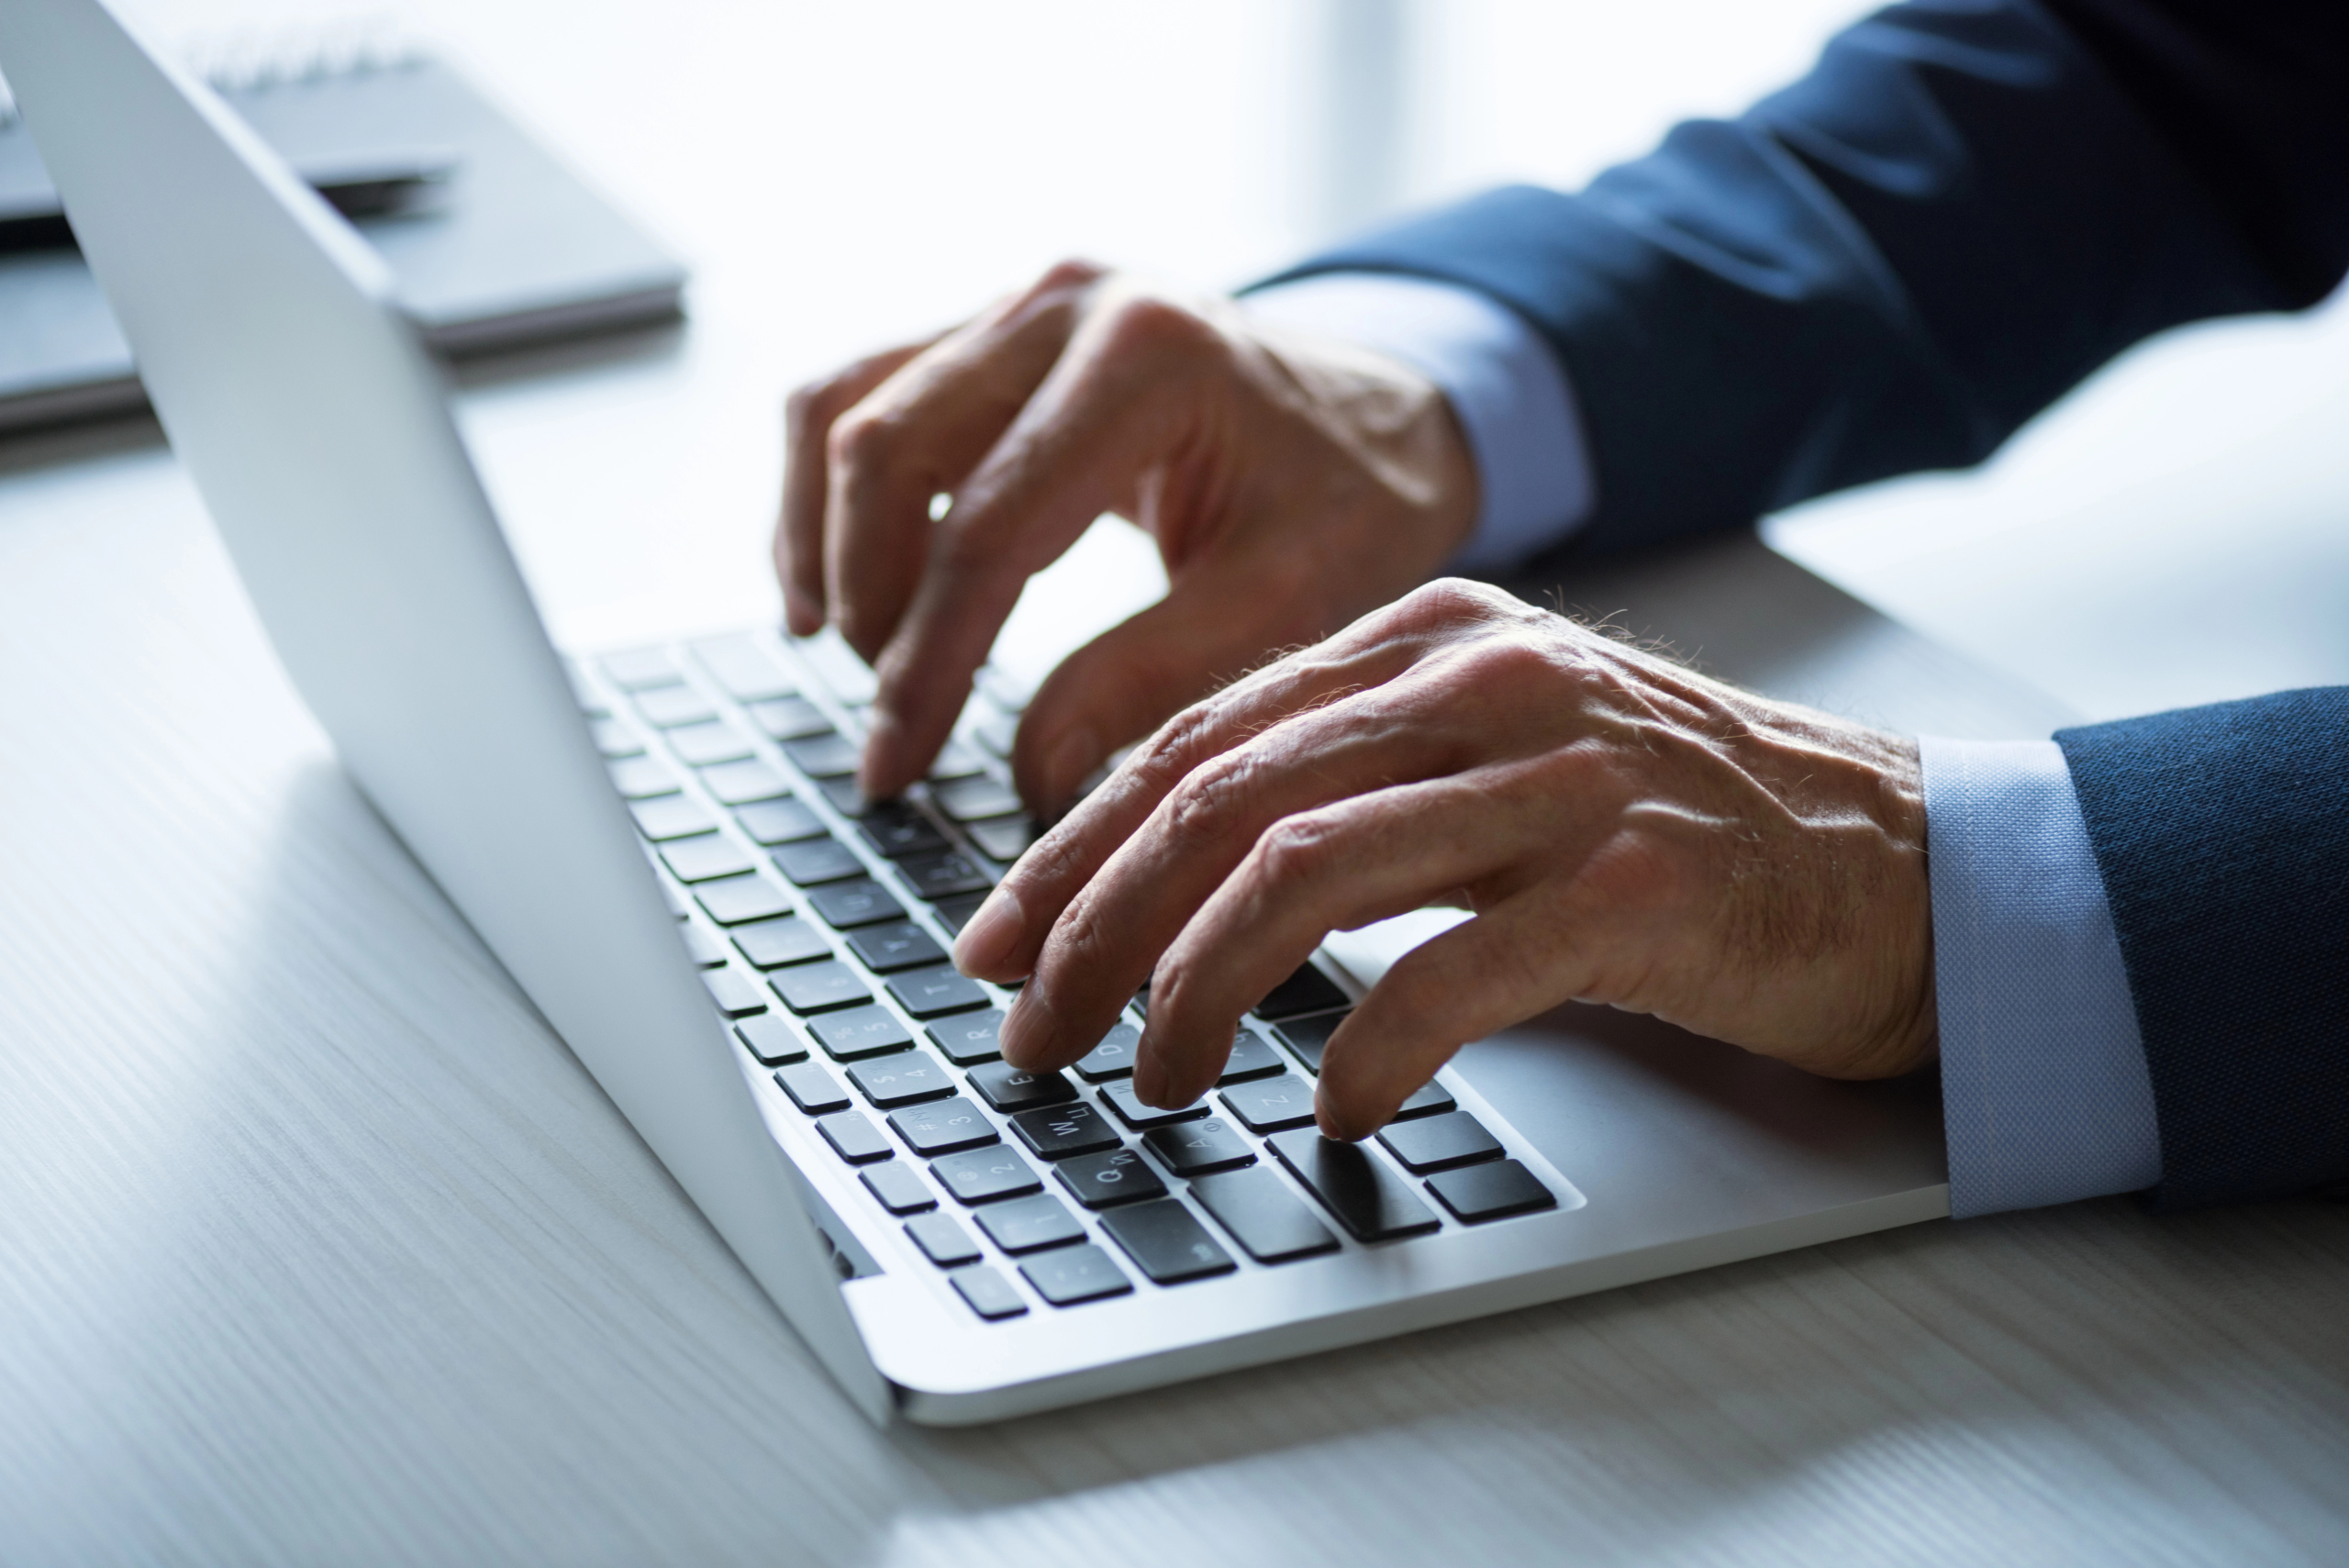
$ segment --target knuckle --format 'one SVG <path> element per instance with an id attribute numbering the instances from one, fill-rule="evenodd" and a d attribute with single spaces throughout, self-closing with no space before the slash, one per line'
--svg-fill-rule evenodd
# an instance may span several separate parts
<path id="1" fill-rule="evenodd" d="M 1340 858 L 1339 846 L 1343 835 L 1341 825 L 1323 812 L 1307 812 L 1283 818 L 1268 828 L 1259 840 L 1255 853 L 1262 879 L 1276 885 L 1313 881 L 1331 869 Z"/>
<path id="2" fill-rule="evenodd" d="M 1194 704 L 1171 717 L 1141 747 L 1137 749 L 1129 762 L 1137 779 L 1145 784 L 1163 790 L 1173 789 L 1191 769 L 1192 758 L 1198 752 L 1212 724 L 1213 704 L 1209 701 Z"/>
<path id="3" fill-rule="evenodd" d="M 1192 354 L 1215 339 L 1214 328 L 1190 307 L 1155 294 L 1135 293 L 1123 295 L 1108 308 L 1105 345 L 1111 355 L 1155 359 Z"/>
<path id="4" fill-rule="evenodd" d="M 860 407 L 849 410 L 832 423 L 827 436 L 827 458 L 837 470 L 852 473 L 885 467 L 896 442 L 896 424 L 879 412 Z"/>
<path id="5" fill-rule="evenodd" d="M 1087 258 L 1071 257 L 1061 260 L 1046 270 L 1036 284 L 1036 293 L 1047 293 L 1090 287 L 1108 275 L 1109 268 Z"/>
<path id="6" fill-rule="evenodd" d="M 1223 840 L 1243 825 L 1254 790 L 1255 765 L 1248 751 L 1242 751 L 1219 755 L 1186 773 L 1167 796 L 1166 825 L 1170 836 L 1191 845 L 1203 846 Z"/>
<path id="7" fill-rule="evenodd" d="M 1458 577 L 1444 577 L 1430 582 L 1413 592 L 1403 603 L 1415 618 L 1433 628 L 1482 622 L 1514 615 L 1527 608 L 1521 600 L 1493 585 Z"/>

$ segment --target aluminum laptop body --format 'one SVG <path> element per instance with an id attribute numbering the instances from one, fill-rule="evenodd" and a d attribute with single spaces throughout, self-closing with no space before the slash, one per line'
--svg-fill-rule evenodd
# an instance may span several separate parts
<path id="1" fill-rule="evenodd" d="M 833 895 L 867 884 L 903 907 L 906 941 L 951 940 L 951 902 L 920 879 L 999 866 L 952 808 L 1004 776 L 983 754 L 963 778 L 918 788 L 901 820 L 951 846 L 921 863 L 896 859 L 774 717 L 776 703 L 852 745 L 857 716 L 836 655 L 765 633 L 566 667 L 552 649 L 449 415 L 439 373 L 395 306 L 380 260 L 206 90 L 149 50 L 100 0 L 0 0 L 0 58 L 83 249 L 128 335 L 173 447 L 194 476 L 283 662 L 356 781 L 853 1399 L 870 1416 L 948 1424 L 989 1420 L 1946 1214 L 1947 1192 L 1937 1098 L 1929 1084 L 1836 1084 L 1626 1015 L 1571 1007 L 1470 1048 L 1427 1093 L 1483 1130 L 1548 1201 L 1532 1211 L 1464 1220 L 1442 1194 L 1475 1185 L 1377 1146 L 1363 1160 L 1427 1222 L 1407 1239 L 1363 1241 L 1287 1163 L 1296 1135 L 1254 1132 L 1270 1082 L 1309 1087 L 1311 1020 L 1254 1029 L 1268 1076 L 1209 1097 L 1245 1156 L 1242 1184 L 1184 1177 L 1147 1130 L 1118 1120 L 1112 1078 L 1072 1080 L 1066 1101 L 1099 1124 L 1208 1271 L 1164 1284 L 1140 1262 L 1130 1207 L 1099 1206 L 1032 1143 L 1040 1125 L 989 1107 L 978 1132 L 1019 1159 L 1077 1230 L 1039 1249 L 918 1149 L 877 1087 L 891 1062 L 934 1070 L 960 1105 L 981 1087 L 940 1035 L 973 1011 L 933 1019 L 907 996 Z M 857 857 L 840 880 L 795 890 L 773 874 L 792 847 L 771 845 L 650 709 L 683 704 L 743 740 L 725 780 L 772 769 L 834 852 Z M 860 1015 L 916 1042 L 872 1058 L 825 1033 L 850 1013 L 784 1001 L 817 967 L 762 968 L 744 934 L 796 922 L 840 954 L 830 964 L 875 997 Z M 1242 1189 L 1314 1214 L 1330 1244 L 1264 1262 L 1204 1195 Z M 1005 1316 L 984 1317 L 963 1265 L 943 1266 L 878 1195 L 893 1182 L 970 1239 Z M 1408 939 L 1408 921 L 1325 952 L 1318 980 L 1330 1006 L 1352 1000 Z M 696 883 L 649 822 L 697 810 L 712 817 L 696 852 L 756 861 L 759 870 Z M 681 779 L 656 812 L 615 792 L 612 735 Z M 709 890 L 756 882 L 792 910 L 731 925 Z M 1072 1259 L 1105 1259 L 1123 1288 L 1055 1304 Z M 861 1130 L 801 1107 L 807 1084 L 849 1100 Z M 767 697 L 729 675 L 745 661 L 779 673 Z"/>

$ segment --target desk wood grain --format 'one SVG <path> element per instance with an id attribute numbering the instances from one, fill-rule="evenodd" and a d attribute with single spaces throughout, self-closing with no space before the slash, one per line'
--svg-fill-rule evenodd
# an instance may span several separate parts
<path id="1" fill-rule="evenodd" d="M 1873 1237 L 976 1432 L 873 1431 L 838 1396 L 673 1184 L 346 781 L 276 669 L 189 491 L 164 452 L 138 449 L 0 478 L 0 1561 L 10 1564 L 584 1562 L 939 1564 L 1558 1562 L 2338 1562 L 2349 1554 L 2349 1208 L 2311 1202 L 2154 1220 L 2121 1201 Z"/>

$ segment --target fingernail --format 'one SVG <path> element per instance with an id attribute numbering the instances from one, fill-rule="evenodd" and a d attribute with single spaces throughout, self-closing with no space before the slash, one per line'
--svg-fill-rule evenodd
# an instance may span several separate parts
<path id="1" fill-rule="evenodd" d="M 1337 1141 L 1358 1141 L 1357 1136 L 1350 1131 L 1340 1115 L 1330 1103 L 1325 1088 L 1317 1084 L 1315 1098 L 1315 1115 L 1318 1129 L 1323 1137 Z"/>
<path id="2" fill-rule="evenodd" d="M 1032 1064 L 1036 1049 L 1044 1043 L 1042 1037 L 1047 1031 L 1028 995 L 1024 993 L 1015 999 L 998 1030 L 998 1050 L 1004 1060 L 1014 1067 L 1026 1068 Z"/>
<path id="3" fill-rule="evenodd" d="M 1066 735 L 1054 744 L 1046 761 L 1043 784 L 1050 806 L 1057 807 L 1068 802 L 1102 754 L 1095 730 L 1084 727 Z"/>
<path id="4" fill-rule="evenodd" d="M 1138 1049 L 1132 1078 L 1132 1085 L 1135 1096 L 1147 1106 L 1160 1106 L 1160 1101 L 1166 1089 L 1166 1075 L 1154 1052 L 1146 1041 Z"/>
<path id="5" fill-rule="evenodd" d="M 997 887 L 974 914 L 956 939 L 952 951 L 957 968 L 967 974 L 985 977 L 996 973 L 1019 938 L 1024 926 L 1024 914 L 1015 895 L 1007 888 Z"/>
<path id="6" fill-rule="evenodd" d="M 883 711 L 875 710 L 870 718 L 858 773 L 859 786 L 869 799 L 885 799 L 895 795 L 895 774 L 899 766 L 903 742 L 901 729 L 894 718 Z"/>

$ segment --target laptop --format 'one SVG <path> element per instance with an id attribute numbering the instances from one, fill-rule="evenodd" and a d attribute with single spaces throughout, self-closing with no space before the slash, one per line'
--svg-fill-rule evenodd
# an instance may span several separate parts
<path id="1" fill-rule="evenodd" d="M 278 654 L 353 779 L 713 1224 L 849 1397 L 876 1420 L 983 1422 L 1944 1215 L 1948 1197 L 1937 1097 L 1930 1082 L 1834 1084 L 1640 1018 L 1572 1006 L 1471 1047 L 1363 1146 L 1327 1143 L 1309 1120 L 1320 1042 L 1413 931 L 1408 921 L 1316 956 L 1244 1021 L 1226 1075 L 1200 1105 L 1170 1114 L 1139 1105 L 1128 1077 L 1147 995 L 1072 1073 L 1027 1075 L 999 1061 L 992 1039 L 1008 994 L 954 973 L 944 955 L 960 922 L 1028 840 L 1003 761 L 1022 694 L 990 669 L 939 766 L 900 802 L 866 803 L 851 782 L 872 676 L 837 640 L 788 640 L 769 629 L 565 660 L 552 648 L 449 414 L 440 376 L 397 307 L 381 259 L 209 92 L 151 49 L 100 0 L 0 0 L 0 60 L 179 455 L 197 484 Z"/>

